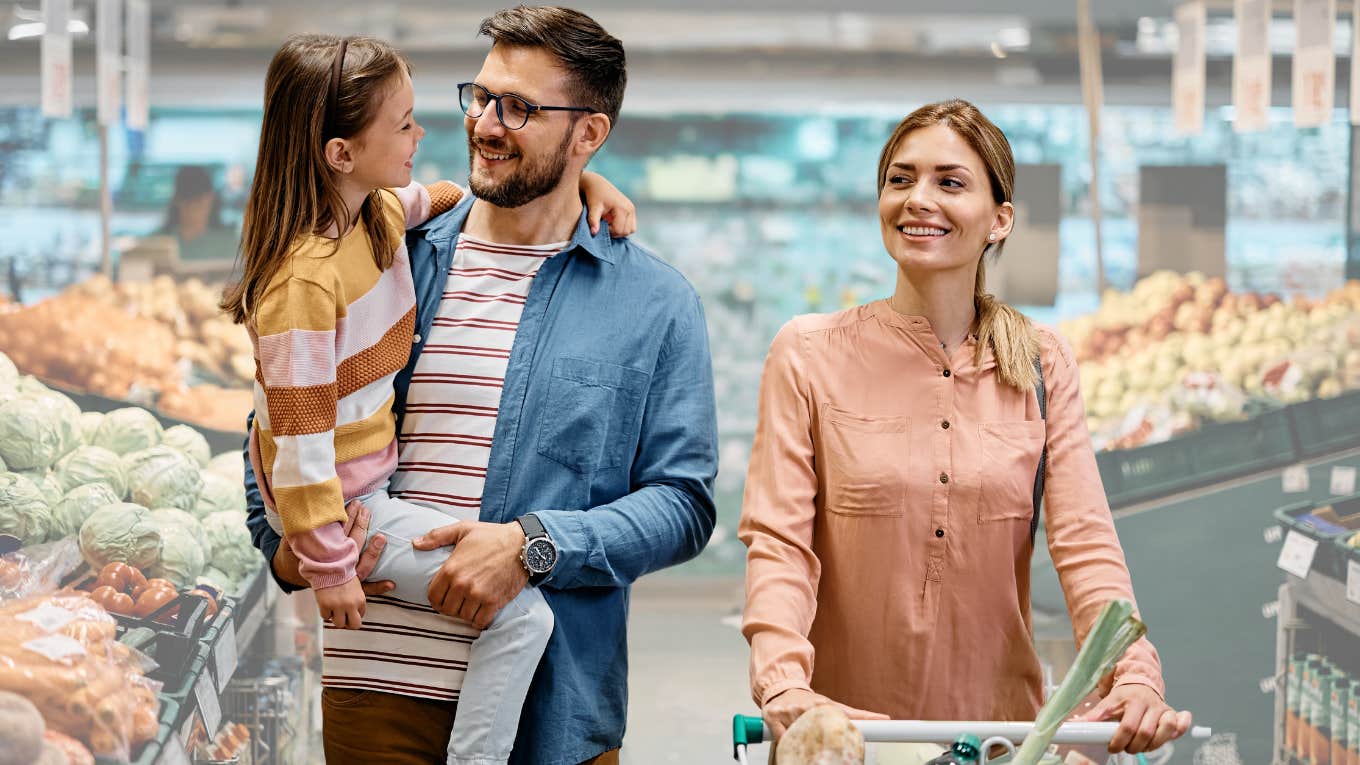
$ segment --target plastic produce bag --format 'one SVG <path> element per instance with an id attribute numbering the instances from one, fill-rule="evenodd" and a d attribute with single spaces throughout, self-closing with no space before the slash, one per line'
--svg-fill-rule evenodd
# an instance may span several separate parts
<path id="1" fill-rule="evenodd" d="M 76 540 L 68 538 L 45 544 L 32 546 L 0 557 L 0 602 L 12 599 L 44 595 L 55 592 L 64 578 L 80 567 L 84 561 Z"/>
<path id="2" fill-rule="evenodd" d="M 0 690 L 18 693 L 34 703 L 52 729 L 86 743 L 94 754 L 120 762 L 129 762 L 132 753 L 158 733 L 159 702 L 156 695 L 160 685 L 145 678 L 147 658 L 116 640 L 116 622 L 104 609 L 82 593 L 62 592 L 53 595 L 0 602 Z"/>

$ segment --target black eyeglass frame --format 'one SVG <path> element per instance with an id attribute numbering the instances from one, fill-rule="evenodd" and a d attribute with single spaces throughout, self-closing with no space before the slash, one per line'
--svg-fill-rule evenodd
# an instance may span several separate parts
<path id="1" fill-rule="evenodd" d="M 597 113 L 596 109 L 588 107 L 572 106 L 549 106 L 536 104 L 514 93 L 497 94 L 474 82 L 458 83 L 459 100 L 460 106 L 467 117 L 474 119 L 478 119 L 485 114 L 485 107 L 476 115 L 472 115 L 470 111 L 472 106 L 464 103 L 463 94 L 464 89 L 470 87 L 479 88 L 486 94 L 488 101 L 494 101 L 495 105 L 497 118 L 506 129 L 513 130 L 522 129 L 528 122 L 529 118 L 533 113 L 541 111 L 578 111 L 592 113 Z M 505 120 L 502 103 L 504 98 L 514 98 L 525 105 L 525 115 L 524 122 L 517 126 L 510 126 Z"/>

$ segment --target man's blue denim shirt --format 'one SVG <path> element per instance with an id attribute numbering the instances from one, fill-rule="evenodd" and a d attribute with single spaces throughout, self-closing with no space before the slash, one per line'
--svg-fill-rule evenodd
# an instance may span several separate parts
<path id="1" fill-rule="evenodd" d="M 712 369 L 705 319 L 697 293 L 678 271 L 627 239 L 610 239 L 606 223 L 592 236 L 583 213 L 569 247 L 543 264 L 529 293 L 507 369 L 480 513 L 483 522 L 506 522 L 533 511 L 561 550 L 558 564 L 541 586 L 557 623 L 532 683 L 511 762 L 520 765 L 574 765 L 622 744 L 627 712 L 627 615 L 630 585 L 637 577 L 697 556 L 716 524 L 712 488 L 719 460 Z M 412 370 L 440 304 L 458 236 L 474 201 L 471 195 L 454 209 L 408 232 L 407 241 L 417 297 L 417 334 L 411 361 L 395 382 L 398 429 Z M 256 481 L 247 459 L 248 522 L 256 545 L 271 562 L 280 540 L 266 522 Z"/>

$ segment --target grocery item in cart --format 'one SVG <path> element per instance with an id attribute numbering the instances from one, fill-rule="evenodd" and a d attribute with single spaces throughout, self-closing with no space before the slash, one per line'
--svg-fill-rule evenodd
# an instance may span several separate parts
<path id="1" fill-rule="evenodd" d="M 862 765 L 865 757 L 865 744 L 863 736 L 842 709 L 833 705 L 820 705 L 805 712 L 790 726 L 778 743 L 776 761 L 782 765 Z"/>

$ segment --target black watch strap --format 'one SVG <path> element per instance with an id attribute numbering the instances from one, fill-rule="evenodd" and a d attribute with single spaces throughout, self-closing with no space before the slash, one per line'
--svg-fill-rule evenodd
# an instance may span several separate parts
<path id="1" fill-rule="evenodd" d="M 516 519 L 521 526 L 528 540 L 543 536 L 548 536 L 546 529 L 538 518 L 533 514 L 526 514 Z"/>

